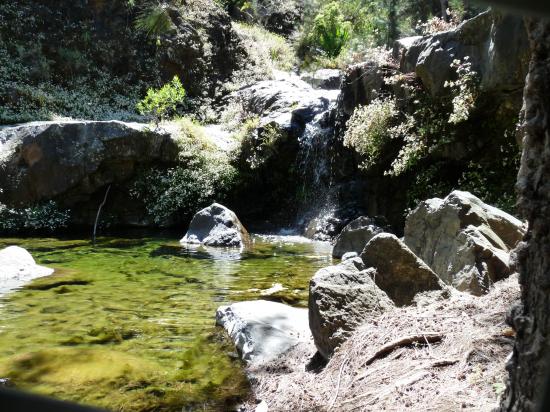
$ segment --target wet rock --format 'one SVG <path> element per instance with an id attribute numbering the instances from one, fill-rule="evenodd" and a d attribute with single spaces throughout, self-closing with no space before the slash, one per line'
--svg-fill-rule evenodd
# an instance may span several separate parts
<path id="1" fill-rule="evenodd" d="M 333 257 L 337 258 L 341 258 L 348 252 L 355 252 L 356 254 L 360 254 L 368 242 L 376 235 L 381 233 L 388 232 L 387 223 L 381 218 L 371 218 L 362 216 L 356 219 L 347 225 L 337 237 L 335 243 L 333 250 Z"/>
<path id="2" fill-rule="evenodd" d="M 525 230 L 521 221 L 502 211 L 486 204 L 468 192 L 454 191 L 444 199 L 435 198 L 422 202 L 407 218 L 405 228 L 405 243 L 437 273 L 444 282 L 460 290 L 479 295 L 487 292 L 491 284 L 508 276 L 513 272 L 509 260 L 510 252 L 524 236 Z"/>
<path id="3" fill-rule="evenodd" d="M 305 73 L 300 76 L 301 79 L 316 89 L 324 89 L 331 90 L 340 89 L 342 79 L 343 75 L 342 71 L 335 69 L 321 69 L 311 73 Z"/>
<path id="4" fill-rule="evenodd" d="M 377 286 L 385 292 L 397 306 L 410 305 L 417 293 L 444 289 L 444 284 L 434 272 L 399 239 L 394 234 L 383 233 L 371 238 L 360 256 L 366 267 L 374 267 L 376 271 L 375 281 Z"/>
<path id="5" fill-rule="evenodd" d="M 262 300 L 235 303 L 229 306 L 221 306 L 216 313 L 216 323 L 227 331 L 237 348 L 242 359 L 255 365 L 273 360 L 299 343 L 308 341 L 311 336 L 308 326 L 307 310 L 295 308 L 279 303 Z"/>
<path id="6" fill-rule="evenodd" d="M 23 248 L 15 246 L 11 246 L 4 249 L 0 250 L 0 295 L 16 289 L 37 278 L 47 276 L 52 274 L 55 270 L 37 265 L 31 254 Z"/>
<path id="7" fill-rule="evenodd" d="M 298 137 L 303 131 L 306 124 L 327 110 L 331 104 L 335 102 L 339 92 L 338 90 L 315 90 L 311 86 L 294 75 L 281 74 L 279 79 L 259 82 L 234 93 L 230 98 L 241 101 L 245 109 L 254 114 L 260 115 L 260 127 L 269 124 L 275 124 L 279 129 L 284 130 Z"/>
<path id="8" fill-rule="evenodd" d="M 376 275 L 376 269 L 361 270 L 363 265 L 357 265 L 359 258 L 355 258 L 336 266 L 332 266 L 319 270 L 310 281 L 309 308 L 309 325 L 314 338 L 315 344 L 322 356 L 328 359 L 333 353 L 336 348 L 348 338 L 353 330 L 372 315 L 379 314 L 394 306 L 387 294 L 377 287 L 373 279 Z"/>
<path id="9" fill-rule="evenodd" d="M 185 236 L 179 241 L 183 244 L 202 244 L 206 246 L 218 247 L 222 246 L 231 247 L 240 247 L 250 243 L 250 236 L 234 212 L 222 205 L 215 203 L 210 206 L 196 213 L 191 222 L 188 230 Z"/>

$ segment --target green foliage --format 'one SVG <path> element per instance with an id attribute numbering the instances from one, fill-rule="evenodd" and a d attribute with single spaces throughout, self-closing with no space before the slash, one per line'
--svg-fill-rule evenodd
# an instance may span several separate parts
<path id="1" fill-rule="evenodd" d="M 131 195 L 145 204 L 147 213 L 159 226 L 165 226 L 189 217 L 198 210 L 215 201 L 222 202 L 233 187 L 236 177 L 236 169 L 230 165 L 230 160 L 228 155 L 214 148 L 202 131 L 201 127 L 188 119 L 181 119 L 179 123 L 180 127 L 180 134 L 178 138 L 178 144 L 180 148 L 180 162 L 177 166 L 167 169 L 150 168 L 142 171 L 131 188 Z"/>
<path id="2" fill-rule="evenodd" d="M 135 26 L 138 30 L 142 30 L 149 36 L 156 37 L 157 39 L 161 36 L 170 32 L 174 27 L 171 19 L 168 13 L 168 4 L 164 3 L 157 3 L 159 4 L 154 4 L 147 7 L 138 14 L 135 21 Z"/>
<path id="3" fill-rule="evenodd" d="M 344 145 L 353 148 L 364 157 L 362 167 L 367 169 L 376 164 L 383 149 L 390 140 L 395 137 L 397 131 L 393 126 L 398 115 L 398 112 L 395 99 L 385 98 L 387 99 L 376 99 L 366 106 L 359 106 L 354 112 L 348 122 L 344 138 Z"/>
<path id="4" fill-rule="evenodd" d="M 285 136 L 276 124 L 269 124 L 257 131 L 258 123 L 253 119 L 245 123 L 241 132 L 243 137 L 241 141 L 241 151 L 244 155 L 250 170 L 256 170 L 263 166 L 269 159 L 274 158 L 277 154 L 277 149 L 278 145 Z"/>
<path id="5" fill-rule="evenodd" d="M 175 115 L 177 107 L 183 103 L 185 99 L 186 93 L 178 76 L 174 76 L 171 82 L 166 84 L 157 90 L 151 88 L 148 89 L 146 97 L 138 103 L 136 107 L 141 114 L 150 116 L 157 124 L 161 121 Z"/>
<path id="6" fill-rule="evenodd" d="M 453 94 L 452 104 L 453 110 L 449 118 L 449 122 L 456 124 L 467 120 L 471 112 L 474 108 L 478 95 L 479 78 L 476 72 L 472 70 L 472 65 L 467 55 L 463 61 L 456 59 L 452 62 L 451 67 L 456 70 L 457 76 L 457 80 L 445 82 L 445 87 L 450 88 Z"/>
<path id="7" fill-rule="evenodd" d="M 351 22 L 346 21 L 342 13 L 338 2 L 331 2 L 322 8 L 318 15 L 314 19 L 310 40 L 314 47 L 319 48 L 321 52 L 329 57 L 337 57 L 350 39 L 352 28 Z"/>
<path id="8" fill-rule="evenodd" d="M 60 209 L 54 201 L 50 201 L 30 207 L 20 209 L 10 208 L 0 203 L 0 232 L 6 233 L 27 232 L 48 232 L 52 233 L 59 229 L 67 227 L 70 216 L 70 211 Z"/>

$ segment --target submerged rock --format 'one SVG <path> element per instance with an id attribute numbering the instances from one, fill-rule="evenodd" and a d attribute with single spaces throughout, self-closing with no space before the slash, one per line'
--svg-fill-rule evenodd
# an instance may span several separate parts
<path id="1" fill-rule="evenodd" d="M 319 270 L 311 280 L 309 290 L 309 325 L 314 338 L 315 344 L 320 354 L 327 359 L 331 356 L 336 348 L 348 338 L 353 330 L 373 314 L 380 314 L 394 306 L 387 294 L 377 287 L 373 279 L 377 272 L 373 269 L 363 270 L 361 259 L 353 258 L 337 266 L 332 266 Z"/>
<path id="2" fill-rule="evenodd" d="M 372 238 L 366 246 L 361 255 L 362 260 L 367 267 L 374 267 L 376 271 L 375 282 L 397 305 L 410 305 L 417 293 L 435 290 L 440 290 L 444 288 L 444 284 L 434 272 L 399 239 L 393 234 L 383 233 Z"/>
<path id="3" fill-rule="evenodd" d="M 486 204 L 468 192 L 454 191 L 444 199 L 435 198 L 423 202 L 407 217 L 405 229 L 405 243 L 435 271 L 444 281 L 460 290 L 479 295 L 487 292 L 491 284 L 508 276 L 513 272 L 509 260 L 509 253 L 520 242 L 525 232 L 522 222 L 507 213 Z"/>
<path id="4" fill-rule="evenodd" d="M 386 225 L 380 219 L 365 217 L 359 217 L 347 225 L 337 237 L 335 243 L 333 250 L 333 257 L 337 258 L 341 258 L 348 252 L 353 252 L 360 254 L 368 242 L 376 235 L 387 231 Z"/>
<path id="5" fill-rule="evenodd" d="M 55 270 L 37 265 L 31 254 L 26 250 L 20 247 L 15 246 L 11 246 L 4 249 L 0 250 L 0 295 L 22 286 L 36 278 L 47 276 L 52 274 Z"/>
<path id="6" fill-rule="evenodd" d="M 294 308 L 280 303 L 262 300 L 241 302 L 218 308 L 216 315 L 216 323 L 227 331 L 237 348 L 243 360 L 257 365 L 274 359 L 300 342 L 307 342 L 311 336 L 308 326 L 307 310 Z"/>
<path id="7" fill-rule="evenodd" d="M 210 206 L 196 213 L 191 222 L 187 234 L 179 241 L 183 244 L 200 244 L 217 247 L 221 246 L 232 247 L 239 247 L 244 245 L 250 243 L 250 236 L 234 212 L 222 205 L 215 203 Z"/>

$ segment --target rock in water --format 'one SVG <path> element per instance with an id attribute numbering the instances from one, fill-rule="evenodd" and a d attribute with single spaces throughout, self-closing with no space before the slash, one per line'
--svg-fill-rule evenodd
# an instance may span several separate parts
<path id="1" fill-rule="evenodd" d="M 340 89 L 342 79 L 343 75 L 343 72 L 337 69 L 321 69 L 311 73 L 306 73 L 300 76 L 302 80 L 309 84 L 316 89 L 324 89 L 331 90 Z"/>
<path id="2" fill-rule="evenodd" d="M 311 337 L 308 326 L 307 310 L 295 308 L 279 303 L 262 300 L 235 303 L 229 306 L 221 306 L 216 313 L 216 323 L 227 331 L 237 348 L 243 360 L 257 365 L 274 359 L 300 342 L 307 342 Z"/>
<path id="3" fill-rule="evenodd" d="M 367 217 L 360 217 L 347 225 L 337 237 L 333 250 L 333 257 L 337 258 L 341 258 L 348 252 L 355 252 L 359 254 L 362 252 L 366 244 L 376 235 L 387 231 L 381 226 L 385 226 L 380 220 Z"/>
<path id="4" fill-rule="evenodd" d="M 521 221 L 502 211 L 486 204 L 468 192 L 454 191 L 444 199 L 435 198 L 423 202 L 407 217 L 405 229 L 405 243 L 437 273 L 443 281 L 461 290 L 477 295 L 486 293 L 491 284 L 508 276 L 513 272 L 509 262 L 509 253 L 523 237 L 525 230 Z"/>
<path id="5" fill-rule="evenodd" d="M 0 251 L 0 295 L 20 287 L 36 278 L 47 276 L 52 274 L 55 270 L 48 268 L 37 265 L 29 252 L 22 248 L 15 246 L 11 246 Z"/>
<path id="6" fill-rule="evenodd" d="M 190 224 L 189 230 L 180 242 L 184 244 L 202 244 L 206 246 L 223 247 L 239 247 L 250 243 L 250 237 L 247 231 L 239 220 L 234 212 L 222 205 L 215 203 L 210 206 L 198 212 L 193 218 Z"/>
<path id="7" fill-rule="evenodd" d="M 365 321 L 369 315 L 379 314 L 393 307 L 393 303 L 385 293 L 377 287 L 373 280 L 375 269 L 363 270 L 363 265 L 359 258 L 353 258 L 339 265 L 320 269 L 310 281 L 309 294 L 309 325 L 314 338 L 315 344 L 320 354 L 327 359 L 331 356 L 336 348 L 346 340 L 354 329 Z"/>
<path id="8" fill-rule="evenodd" d="M 435 290 L 440 290 L 444 288 L 444 284 L 434 272 L 399 239 L 394 235 L 387 233 L 382 233 L 371 239 L 362 252 L 361 257 L 365 265 L 376 269 L 375 283 L 398 305 L 410 305 L 417 293 Z"/>

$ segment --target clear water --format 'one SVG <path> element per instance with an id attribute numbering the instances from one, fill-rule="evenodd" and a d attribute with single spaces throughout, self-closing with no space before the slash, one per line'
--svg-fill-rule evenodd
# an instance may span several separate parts
<path id="1" fill-rule="evenodd" d="M 39 263 L 57 269 L 53 276 L 36 280 L 21 290 L 0 297 L 0 378 L 8 378 L 17 388 L 118 411 L 226 410 L 248 391 L 246 379 L 233 347 L 215 325 L 214 316 L 217 306 L 237 301 L 265 298 L 266 290 L 281 284 L 285 289 L 267 298 L 301 306 L 307 305 L 307 283 L 317 269 L 331 263 L 330 245 L 289 237 L 254 237 L 254 247 L 243 252 L 226 250 L 186 249 L 173 239 L 156 237 L 122 238 L 102 238 L 94 249 L 86 239 L 0 239 L 0 248 L 14 244 L 27 248 Z"/>

